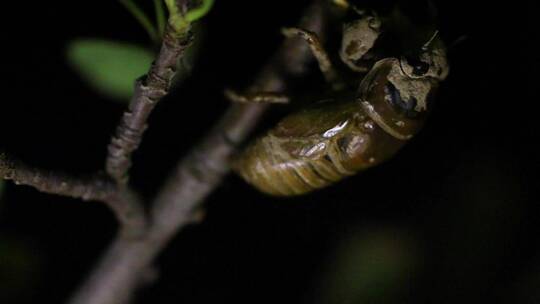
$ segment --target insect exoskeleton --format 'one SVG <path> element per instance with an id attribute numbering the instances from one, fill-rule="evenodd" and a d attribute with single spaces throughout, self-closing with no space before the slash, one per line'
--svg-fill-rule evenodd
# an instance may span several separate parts
<path id="1" fill-rule="evenodd" d="M 352 70 L 356 72 L 367 72 L 369 69 L 367 65 L 368 62 L 366 54 L 372 49 L 381 32 L 381 20 L 375 14 L 371 15 L 365 14 L 362 17 L 343 25 L 343 30 L 341 47 L 339 53 L 341 60 Z"/>
<path id="2" fill-rule="evenodd" d="M 265 135 L 257 139 L 238 156 L 233 166 L 244 179 L 261 191 L 272 195 L 283 196 L 299 195 L 327 186 L 355 173 L 381 163 L 391 157 L 411 138 L 418 132 L 424 121 L 430 100 L 439 82 L 445 78 L 448 72 L 444 50 L 441 42 L 437 40 L 415 58 L 388 58 L 378 61 L 362 81 L 356 94 L 344 100 L 334 100 L 317 103 L 306 109 L 286 117 Z"/>

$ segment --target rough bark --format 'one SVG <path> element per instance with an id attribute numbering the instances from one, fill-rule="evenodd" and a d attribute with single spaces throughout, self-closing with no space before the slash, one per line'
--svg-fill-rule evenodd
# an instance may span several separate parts
<path id="1" fill-rule="evenodd" d="M 141 203 L 136 194 L 126 188 L 120 190 L 113 181 L 102 174 L 96 174 L 92 176 L 75 176 L 64 173 L 45 170 L 31 166 L 3 152 L 0 155 L 0 178 L 11 180 L 18 185 L 25 185 L 30 186 L 42 192 L 81 199 L 85 201 L 99 201 L 105 203 L 115 214 L 122 226 L 121 235 L 124 237 L 136 237 L 142 234 L 146 227 L 146 217 Z"/>
<path id="2" fill-rule="evenodd" d="M 139 147 L 144 133 L 147 127 L 147 122 L 148 118 L 158 102 L 166 95 L 171 87 L 173 79 L 176 73 L 176 69 L 178 60 L 183 57 L 185 51 L 192 42 L 192 36 L 190 32 L 186 35 L 178 37 L 169 25 L 164 34 L 161 49 L 150 70 L 146 76 L 136 81 L 134 93 L 128 109 L 123 115 L 115 134 L 112 138 L 108 148 L 108 154 L 106 162 L 106 172 L 120 184 L 126 184 L 128 181 L 128 172 L 131 166 L 132 153 Z"/>

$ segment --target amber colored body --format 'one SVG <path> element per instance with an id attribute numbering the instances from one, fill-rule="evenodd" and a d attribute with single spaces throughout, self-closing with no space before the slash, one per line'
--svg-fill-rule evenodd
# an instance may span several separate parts
<path id="1" fill-rule="evenodd" d="M 393 156 L 421 127 L 425 114 L 411 118 L 400 113 L 388 100 L 389 71 L 400 61 L 394 58 L 389 58 L 379 62 L 363 80 L 358 91 L 357 97 L 346 101 L 334 101 L 320 102 L 309 108 L 286 117 L 265 135 L 254 142 L 237 158 L 235 169 L 245 180 L 263 192 L 273 195 L 286 196 L 303 194 L 327 186 L 359 171 L 377 165 Z"/>

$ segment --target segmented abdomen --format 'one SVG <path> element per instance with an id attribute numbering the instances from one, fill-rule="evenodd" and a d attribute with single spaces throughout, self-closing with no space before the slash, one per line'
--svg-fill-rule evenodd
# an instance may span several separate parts
<path id="1" fill-rule="evenodd" d="M 237 159 L 234 164 L 234 169 L 248 182 L 263 192 L 273 195 L 284 196 L 300 195 L 316 189 L 323 188 L 359 171 L 376 165 L 386 160 L 396 153 L 405 142 L 390 135 L 381 128 L 372 120 L 360 113 L 364 111 L 359 111 L 358 115 L 351 116 L 350 120 L 343 120 L 335 126 L 340 126 L 340 132 L 325 137 L 328 133 L 303 137 L 284 136 L 284 130 L 279 128 L 288 124 L 282 123 L 249 146 Z"/>
<path id="2" fill-rule="evenodd" d="M 263 192 L 273 195 L 286 196 L 297 195 L 312 191 L 312 190 L 324 187 L 340 180 L 346 176 L 354 174 L 354 171 L 349 171 L 342 166 L 340 157 L 335 153 L 328 153 L 317 159 L 299 158 L 286 152 L 279 139 L 268 134 L 267 136 L 260 138 L 248 148 L 236 162 L 235 166 L 239 174 L 248 182 Z"/>
<path id="3" fill-rule="evenodd" d="M 411 138 L 420 130 L 426 115 L 410 115 L 403 113 L 402 98 L 389 79 L 390 75 L 395 78 L 401 74 L 399 59 L 390 58 L 379 61 L 361 83 L 357 93 L 340 101 L 333 101 L 316 103 L 302 111 L 287 116 L 265 135 L 254 142 L 238 157 L 233 167 L 246 181 L 262 191 L 274 195 L 288 196 L 301 194 L 327 186 L 359 171 L 376 165 L 390 158 Z M 422 85 L 431 89 L 436 85 L 429 80 L 407 79 L 406 88 L 409 94 Z"/>

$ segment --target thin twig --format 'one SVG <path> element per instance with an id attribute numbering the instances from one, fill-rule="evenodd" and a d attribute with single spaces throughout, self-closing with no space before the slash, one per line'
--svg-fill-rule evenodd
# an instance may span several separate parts
<path id="1" fill-rule="evenodd" d="M 129 240 L 118 238 L 111 245 L 89 278 L 72 299 L 71 304 L 122 304 L 129 300 L 141 282 L 141 276 L 151 265 L 156 257 L 180 229 L 193 222 L 195 211 L 210 193 L 219 185 L 229 169 L 229 161 L 235 150 L 235 143 L 240 143 L 248 136 L 267 107 L 262 105 L 233 104 L 223 117 L 208 134 L 178 165 L 161 190 L 154 202 L 152 212 L 152 224 L 144 237 L 136 240 Z M 249 91 L 262 91 L 283 92 L 287 86 L 286 77 L 292 75 L 300 75 L 306 71 L 306 64 L 312 58 L 305 43 L 297 39 L 288 39 L 256 80 Z M 316 1 L 306 12 L 300 26 L 320 34 L 324 27 L 324 12 L 321 1 Z"/>
<path id="2" fill-rule="evenodd" d="M 149 116 L 156 105 L 168 92 L 172 84 L 172 80 L 176 73 L 176 66 L 179 58 L 183 56 L 185 51 L 192 41 L 192 36 L 190 33 L 178 37 L 169 25 L 164 34 L 161 49 L 154 63 L 145 77 L 137 81 L 135 87 L 135 91 L 130 103 L 129 108 L 124 114 L 118 126 L 115 134 L 112 138 L 108 148 L 108 154 L 106 162 L 106 172 L 120 184 L 126 184 L 128 180 L 128 172 L 131 165 L 131 160 L 132 154 L 139 146 L 144 132 L 147 126 L 147 121 Z"/>
<path id="3" fill-rule="evenodd" d="M 122 235 L 139 236 L 144 231 L 146 224 L 146 218 L 141 204 L 137 196 L 129 190 L 119 191 L 113 181 L 102 174 L 97 174 L 92 176 L 80 177 L 70 175 L 63 173 L 45 170 L 28 165 L 21 161 L 2 152 L 0 155 L 0 178 L 10 180 L 19 185 L 25 185 L 30 186 L 42 192 L 81 199 L 85 201 L 99 201 L 103 202 L 111 208 L 114 212 L 122 226 Z"/>
<path id="4" fill-rule="evenodd" d="M 10 180 L 19 185 L 25 185 L 33 187 L 42 192 L 76 198 L 88 201 L 102 201 L 115 191 L 114 184 L 98 177 L 87 177 L 81 178 L 57 172 L 52 172 L 37 168 L 32 167 L 13 157 L 9 156 L 5 153 L 0 153 L 0 177 Z"/>

